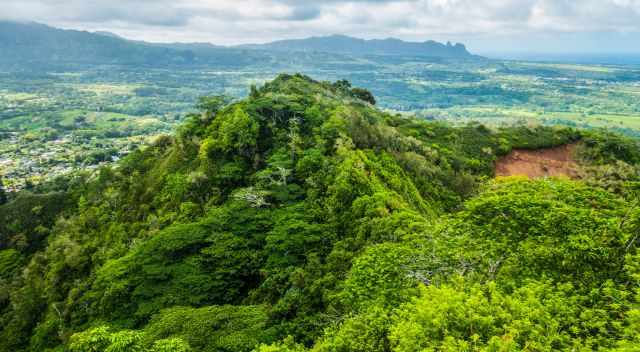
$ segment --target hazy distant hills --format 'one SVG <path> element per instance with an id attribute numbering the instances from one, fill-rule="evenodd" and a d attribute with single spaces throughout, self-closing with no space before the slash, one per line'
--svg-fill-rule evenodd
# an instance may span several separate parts
<path id="1" fill-rule="evenodd" d="M 188 66 L 201 65 L 221 67 L 239 67 L 290 60 L 286 52 L 305 52 L 307 63 L 313 63 L 314 57 L 323 57 L 319 53 L 356 56 L 371 55 L 406 56 L 419 56 L 447 59 L 451 58 L 470 59 L 474 58 L 462 44 L 443 44 L 432 41 L 422 42 L 406 42 L 396 39 L 374 40 L 366 40 L 342 36 L 314 37 L 306 39 L 278 41 L 266 44 L 226 47 L 205 43 L 150 43 L 128 40 L 110 32 L 91 32 L 71 30 L 64 30 L 37 23 L 24 23 L 0 21 L 0 66 L 6 69 L 16 67 L 34 69 L 46 67 L 85 65 L 117 64 L 151 66 Z"/>
<path id="2" fill-rule="evenodd" d="M 50 65 L 61 64 L 158 64 L 189 63 L 193 61 L 193 55 L 186 51 L 179 51 L 161 47 L 152 47 L 136 43 L 113 36 L 79 31 L 63 30 L 35 23 L 0 22 L 0 63 L 6 64 L 31 65 L 46 64 Z"/>
<path id="3" fill-rule="evenodd" d="M 150 66 L 185 66 L 204 65 L 220 67 L 240 67 L 264 60 L 265 54 L 255 50 L 221 47 L 210 44 L 159 44 L 128 40 L 108 32 L 93 32 L 60 29 L 37 23 L 24 23 L 0 21 L 0 67 L 7 69 L 15 68 L 30 69 L 84 66 L 112 64 L 121 65 Z"/>
<path id="4" fill-rule="evenodd" d="M 256 45 L 246 45 L 241 47 L 247 48 L 284 51 L 312 51 L 359 55 L 389 55 L 420 56 L 444 58 L 473 58 L 474 56 L 468 52 L 465 46 L 459 43 L 454 45 L 450 43 L 444 44 L 433 41 L 417 42 L 408 42 L 392 38 L 380 40 L 376 39 L 372 40 L 367 40 L 340 35 L 334 35 L 322 37 L 313 37 L 305 39 L 275 41 L 271 43 Z"/>

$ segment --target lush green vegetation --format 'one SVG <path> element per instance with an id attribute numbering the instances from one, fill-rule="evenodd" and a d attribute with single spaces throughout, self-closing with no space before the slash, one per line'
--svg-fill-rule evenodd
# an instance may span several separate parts
<path id="1" fill-rule="evenodd" d="M 353 56 L 314 52 L 291 53 L 276 51 L 262 53 L 269 57 L 244 63 L 241 67 L 229 67 L 213 61 L 203 66 L 185 66 L 93 65 L 52 69 L 31 64 L 29 72 L 11 70 L 0 73 L 0 174 L 4 175 L 8 190 L 24 188 L 26 181 L 34 183 L 81 168 L 94 167 L 120 158 L 136 147 L 163 133 L 170 133 L 193 108 L 199 96 L 214 94 L 240 98 L 248 94 L 250 85 L 261 85 L 283 71 L 298 71 L 325 80 L 347 80 L 358 86 L 367 87 L 375 96 L 380 107 L 394 111 L 414 113 L 424 119 L 459 124 L 477 121 L 488 126 L 519 125 L 559 125 L 583 129 L 602 128 L 637 137 L 640 130 L 639 69 L 633 66 L 573 65 L 478 60 L 447 60 L 424 57 L 379 55 Z"/>
<path id="2" fill-rule="evenodd" d="M 456 127 L 376 110 L 371 94 L 344 82 L 316 82 L 303 75 L 282 75 L 235 102 L 216 96 L 200 100 L 200 112 L 189 115 L 173 136 L 164 136 L 125 157 L 114 167 L 105 166 L 90 174 L 46 182 L 0 206 L 0 214 L 7 214 L 0 231 L 0 351 L 520 351 L 633 351 L 640 342 L 640 275 L 638 185 L 640 181 L 640 149 L 637 141 L 616 135 L 547 127 L 514 127 L 488 128 L 477 123 Z M 577 141 L 585 178 L 581 181 L 554 179 L 536 180 L 513 178 L 493 180 L 494 160 L 514 148 L 543 148 Z"/>

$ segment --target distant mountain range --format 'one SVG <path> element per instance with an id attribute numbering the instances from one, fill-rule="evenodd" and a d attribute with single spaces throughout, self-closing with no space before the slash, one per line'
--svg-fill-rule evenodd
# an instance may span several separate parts
<path id="1" fill-rule="evenodd" d="M 243 48 L 284 51 L 312 51 L 359 55 L 391 55 L 420 56 L 446 58 L 473 58 L 473 54 L 469 53 L 464 45 L 459 43 L 454 45 L 450 43 L 444 44 L 433 41 L 417 42 L 408 42 L 393 38 L 383 39 L 366 40 L 342 35 L 333 35 L 322 37 L 313 37 L 304 39 L 275 41 L 270 43 L 258 45 L 244 45 Z"/>
<path id="2" fill-rule="evenodd" d="M 152 43 L 128 40 L 110 32 L 91 32 L 59 29 L 42 24 L 0 21 L 0 67 L 9 68 L 16 66 L 33 68 L 39 65 L 52 66 L 115 64 L 161 66 L 170 65 L 201 65 L 227 67 L 240 67 L 267 61 L 276 62 L 288 52 L 326 53 L 356 56 L 370 55 L 403 56 L 419 56 L 446 59 L 472 59 L 477 57 L 468 52 L 463 44 L 443 44 L 432 41 L 421 42 L 405 42 L 397 39 L 367 40 L 338 35 L 294 40 L 285 40 L 264 44 L 246 45 L 231 47 L 218 46 L 208 43 Z"/>
<path id="3" fill-rule="evenodd" d="M 160 47 L 153 47 L 130 41 L 111 35 L 92 33 L 83 31 L 63 30 L 35 23 L 0 22 L 0 64 L 9 65 L 13 64 L 23 66 L 43 64 L 53 65 L 58 64 L 170 64 L 191 63 L 194 57 L 186 51 L 178 51 Z"/>

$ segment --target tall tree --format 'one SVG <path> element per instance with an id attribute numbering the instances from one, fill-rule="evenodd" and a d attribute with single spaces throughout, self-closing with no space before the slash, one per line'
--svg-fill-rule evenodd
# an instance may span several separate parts
<path id="1" fill-rule="evenodd" d="M 0 205 L 7 203 L 8 199 L 8 198 L 5 191 L 2 177 L 0 175 Z"/>

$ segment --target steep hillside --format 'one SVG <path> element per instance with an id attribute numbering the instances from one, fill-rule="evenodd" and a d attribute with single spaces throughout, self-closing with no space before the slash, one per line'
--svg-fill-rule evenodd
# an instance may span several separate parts
<path id="1" fill-rule="evenodd" d="M 42 194 L 21 197 L 1 206 L 0 210 L 27 218 L 0 228 L 0 351 L 388 351 L 463 350 L 491 351 L 542 350 L 629 350 L 640 342 L 637 292 L 640 281 L 637 246 L 640 211 L 637 207 L 640 153 L 637 142 L 612 135 L 579 133 L 569 129 L 523 127 L 492 130 L 476 124 L 455 128 L 376 110 L 371 94 L 344 81 L 320 83 L 302 75 L 282 75 L 232 104 L 219 97 L 202 98 L 199 108 L 172 137 L 164 136 L 111 167 L 85 177 L 57 181 L 41 187 Z M 562 145 L 581 139 L 580 161 L 589 172 L 582 182 L 548 179 L 533 181 L 515 177 L 492 181 L 495 160 L 516 148 L 534 149 Z"/>
<path id="2" fill-rule="evenodd" d="M 552 177 L 559 177 L 578 178 L 578 167 L 575 159 L 575 155 L 576 144 L 570 144 L 553 148 L 534 150 L 514 150 L 506 156 L 498 160 L 496 164 L 496 176 L 526 176 L 531 178 Z"/>

